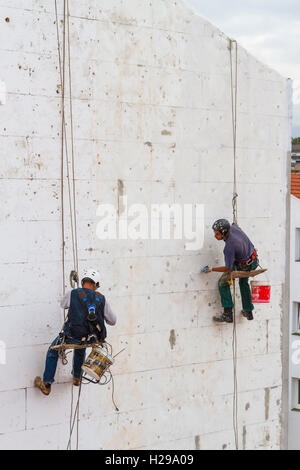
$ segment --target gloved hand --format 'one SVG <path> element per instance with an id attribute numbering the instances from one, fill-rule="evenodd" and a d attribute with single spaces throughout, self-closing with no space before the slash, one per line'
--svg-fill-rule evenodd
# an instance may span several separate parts
<path id="1" fill-rule="evenodd" d="M 212 272 L 212 268 L 208 267 L 210 266 L 206 266 L 202 268 L 200 272 L 203 273 L 208 273 Z"/>

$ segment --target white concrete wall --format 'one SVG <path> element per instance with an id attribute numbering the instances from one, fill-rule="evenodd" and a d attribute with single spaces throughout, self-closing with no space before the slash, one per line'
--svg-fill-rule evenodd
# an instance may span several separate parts
<path id="1" fill-rule="evenodd" d="M 290 240 L 291 254 L 290 277 L 291 281 L 290 286 L 291 291 L 290 300 L 290 354 L 290 379 L 289 386 L 290 390 L 289 399 L 289 449 L 294 450 L 300 450 L 300 441 L 299 437 L 300 429 L 300 410 L 295 412 L 296 405 L 295 401 L 298 397 L 296 392 L 294 389 L 293 379 L 300 379 L 300 367 L 297 363 L 298 361 L 293 360 L 293 356 L 299 349 L 299 345 L 297 348 L 293 348 L 300 339 L 300 338 L 294 334 L 298 332 L 295 329 L 295 303 L 300 303 L 300 294 L 299 290 L 300 276 L 300 262 L 297 262 L 298 256 L 298 245 L 300 241 L 296 235 L 297 229 L 300 229 L 300 199 L 299 199 L 291 195 L 291 227 Z"/>
<path id="2" fill-rule="evenodd" d="M 211 315 L 220 312 L 216 275 L 190 275 L 204 264 L 222 264 L 222 244 L 214 241 L 210 227 L 217 217 L 231 218 L 233 162 L 228 38 L 189 9 L 182 0 L 85 0 L 71 3 L 72 59 L 76 156 L 76 176 L 80 270 L 90 265 L 99 267 L 103 277 L 102 290 L 119 316 L 118 325 L 109 329 L 109 339 L 117 351 L 126 344 L 126 352 L 119 356 L 114 367 L 117 402 L 121 412 L 114 412 L 110 398 L 111 390 L 94 386 L 84 387 L 80 411 L 80 449 L 234 449 L 232 423 L 232 326 L 214 326 Z M 34 376 L 42 374 L 47 347 L 61 327 L 62 315 L 58 305 L 62 287 L 61 268 L 60 143 L 61 124 L 58 62 L 53 0 L 0 0 L 1 23 L 0 34 L 1 80 L 5 81 L 8 91 L 7 104 L 0 107 L 1 190 L 1 328 L 0 339 L 7 344 L 7 366 L 0 365 L 0 448 L 65 449 L 68 439 L 71 392 L 70 367 L 59 367 L 56 384 L 50 397 L 43 397 L 33 386 Z M 238 163 L 239 223 L 255 243 L 272 285 L 272 303 L 256 307 L 254 323 L 238 318 L 239 448 L 277 449 L 280 445 L 282 364 L 281 355 L 281 324 L 285 265 L 285 217 L 287 138 L 289 132 L 287 81 L 239 48 L 238 75 Z M 99 203 L 113 202 L 117 207 L 118 180 L 122 180 L 129 203 L 205 203 L 205 242 L 202 251 L 189 252 L 184 249 L 184 241 L 99 241 L 96 236 L 96 210 Z M 67 273 L 73 268 L 69 227 L 67 223 Z"/>

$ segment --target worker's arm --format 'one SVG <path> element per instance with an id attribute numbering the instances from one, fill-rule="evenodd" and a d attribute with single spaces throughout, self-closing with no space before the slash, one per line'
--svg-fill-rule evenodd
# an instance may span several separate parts
<path id="1" fill-rule="evenodd" d="M 71 295 L 71 291 L 70 291 L 66 293 L 61 300 L 61 302 L 60 304 L 63 309 L 68 309 L 70 306 Z"/>
<path id="2" fill-rule="evenodd" d="M 117 318 L 107 301 L 105 301 L 104 314 L 104 316 L 106 323 L 112 326 L 113 326 L 116 324 Z"/>
<path id="3" fill-rule="evenodd" d="M 211 268 L 211 271 L 214 272 L 231 272 L 232 270 L 228 268 L 227 269 L 224 265 L 224 267 L 215 267 Z"/>

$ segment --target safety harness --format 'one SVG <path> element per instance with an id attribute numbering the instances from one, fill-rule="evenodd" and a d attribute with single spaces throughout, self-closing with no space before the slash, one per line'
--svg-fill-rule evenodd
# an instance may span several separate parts
<path id="1" fill-rule="evenodd" d="M 239 268 L 246 268 L 250 266 L 256 261 L 258 260 L 258 257 L 257 252 L 255 249 L 254 251 L 250 257 L 246 260 L 240 261 L 241 262 L 236 262 L 236 266 Z"/>
<path id="2" fill-rule="evenodd" d="M 98 312 L 101 304 L 103 296 L 99 292 L 95 292 L 95 303 L 89 303 L 87 296 L 83 288 L 77 289 L 78 296 L 80 301 L 87 313 L 86 318 L 89 330 L 88 341 L 96 341 L 103 340 L 103 330 L 99 322 L 98 316 Z"/>

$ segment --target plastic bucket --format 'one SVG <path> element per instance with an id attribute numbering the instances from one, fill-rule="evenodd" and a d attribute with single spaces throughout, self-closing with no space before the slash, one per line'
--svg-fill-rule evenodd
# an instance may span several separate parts
<path id="1" fill-rule="evenodd" d="M 106 350 L 98 346 L 95 346 L 83 365 L 82 368 L 87 375 L 89 375 L 97 380 L 100 380 L 102 376 L 113 363 L 113 359 Z"/>
<path id="2" fill-rule="evenodd" d="M 252 302 L 255 303 L 268 303 L 270 302 L 271 292 L 271 287 L 269 283 L 265 282 L 252 281 L 251 284 Z"/>

